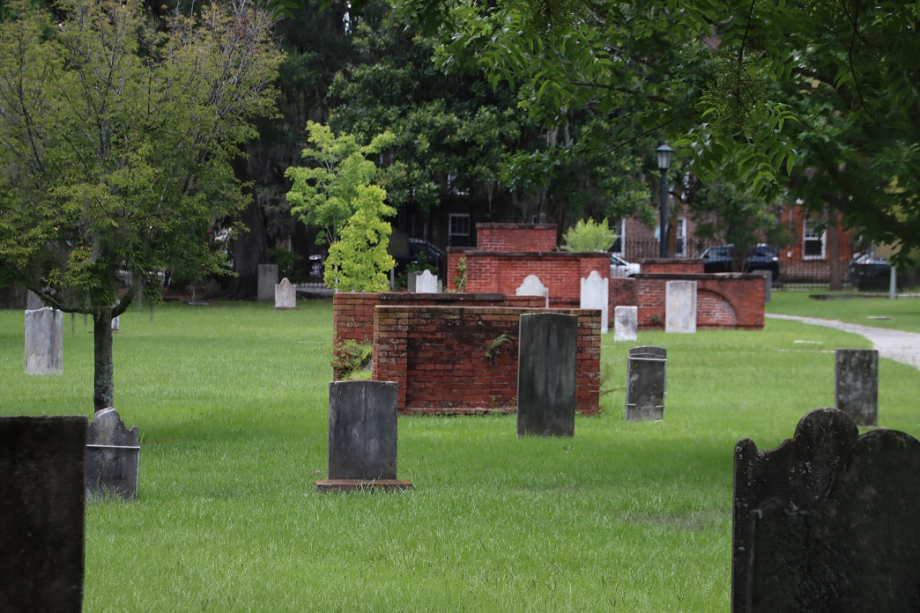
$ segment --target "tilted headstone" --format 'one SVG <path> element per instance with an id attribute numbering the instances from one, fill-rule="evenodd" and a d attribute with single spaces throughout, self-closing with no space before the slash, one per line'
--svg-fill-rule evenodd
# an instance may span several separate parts
<path id="1" fill-rule="evenodd" d="M 285 277 L 279 284 L 275 285 L 274 293 L 275 309 L 296 309 L 296 287 Z"/>
<path id="2" fill-rule="evenodd" d="M 665 348 L 649 346 L 630 348 L 627 369 L 626 411 L 625 415 L 626 421 L 655 421 L 663 419 L 663 413 L 666 403 L 666 374 L 667 352 Z"/>
<path id="3" fill-rule="evenodd" d="M 599 309 L 602 311 L 601 324 L 601 334 L 608 332 L 608 313 L 609 305 L 608 301 L 609 289 L 609 280 L 602 278 L 597 271 L 592 271 L 587 278 L 581 278 L 580 308 L 585 309 Z"/>
<path id="4" fill-rule="evenodd" d="M 741 440 L 735 448 L 732 583 L 732 613 L 776 612 L 803 613 L 835 613 L 920 611 L 920 442 L 905 433 L 879 429 L 859 436 L 857 426 L 846 414 L 833 408 L 810 412 L 799 422 L 794 436 L 772 451 L 760 451 L 750 439 Z"/>
<path id="5" fill-rule="evenodd" d="M 411 483 L 397 480 L 397 415 L 398 387 L 396 382 L 370 381 L 337 381 L 329 385 L 328 480 L 317 482 L 317 489 L 353 489 L 357 487 L 381 485 L 403 489 L 411 488 Z"/>
<path id="6" fill-rule="evenodd" d="M 517 435 L 560 436 L 574 436 L 575 392 L 578 317 L 553 313 L 535 313 L 521 315 L 519 327 L 519 356 L 517 422 Z"/>
<path id="7" fill-rule="evenodd" d="M 25 311 L 25 373 L 32 375 L 63 374 L 63 312 L 47 307 L 31 311 Z"/>
<path id="8" fill-rule="evenodd" d="M 258 267 L 258 285 L 257 296 L 258 302 L 272 302 L 274 299 L 274 294 L 275 286 L 278 282 L 278 266 L 274 264 L 260 264 Z"/>
<path id="9" fill-rule="evenodd" d="M 835 407 L 845 412 L 859 425 L 873 426 L 878 424 L 878 350 L 859 350 L 837 349 L 835 353 Z"/>
<path id="10" fill-rule="evenodd" d="M 638 307 L 634 306 L 615 306 L 614 331 L 614 341 L 636 341 L 638 329 Z"/>
<path id="11" fill-rule="evenodd" d="M 665 331 L 671 333 L 696 333 L 697 306 L 697 285 L 695 281 L 667 281 L 666 286 L 666 312 Z"/>
<path id="12" fill-rule="evenodd" d="M 438 293 L 439 286 L 438 285 L 438 277 L 427 270 L 423 270 L 416 280 L 416 293 Z"/>
<path id="13" fill-rule="evenodd" d="M 771 301 L 773 278 L 773 271 L 769 270 L 762 270 L 757 272 L 764 277 L 765 281 L 765 303 L 770 303 Z"/>
<path id="14" fill-rule="evenodd" d="M 28 291 L 26 301 L 26 310 L 38 310 L 44 308 L 45 306 L 40 297 L 32 291 Z"/>
<path id="15" fill-rule="evenodd" d="M 549 306 L 549 289 L 543 285 L 539 278 L 535 275 L 528 275 L 524 280 L 521 286 L 516 289 L 516 295 L 521 296 L 541 296 L 545 298 L 545 305 L 547 309 Z"/>
<path id="16" fill-rule="evenodd" d="M 0 417 L 0 611 L 19 612 L 45 611 L 59 613 L 79 613 L 82 609 L 84 566 L 85 493 L 84 482 L 84 448 L 88 420 L 81 416 L 58 416 L 54 417 Z"/>
<path id="17" fill-rule="evenodd" d="M 96 413 L 88 428 L 87 434 L 85 460 L 85 477 L 87 496 L 91 498 L 109 495 L 129 500 L 136 498 L 138 486 L 139 450 L 139 439 L 137 427 L 127 430 L 115 408 L 108 408 Z"/>

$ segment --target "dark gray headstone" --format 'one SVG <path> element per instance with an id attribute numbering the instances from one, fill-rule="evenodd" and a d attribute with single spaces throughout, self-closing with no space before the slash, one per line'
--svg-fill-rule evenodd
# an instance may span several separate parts
<path id="1" fill-rule="evenodd" d="M 735 451 L 735 493 L 733 518 L 732 609 L 734 613 L 762 612 L 823 613 L 920 611 L 920 442 L 905 433 L 880 429 L 860 436 L 854 422 L 843 412 L 829 408 L 808 413 L 798 424 L 794 437 L 772 451 L 761 451 L 748 439 L 739 442 Z"/>
<path id="2" fill-rule="evenodd" d="M 578 317 L 552 313 L 522 314 L 519 327 L 519 358 L 517 424 L 517 435 L 560 436 L 574 436 L 576 362 Z"/>
<path id="3" fill-rule="evenodd" d="M 84 564 L 85 491 L 84 486 L 84 448 L 87 426 L 87 418 L 80 416 L 58 417 L 0 417 L 0 612 L 31 612 L 78 613 L 82 610 Z"/>
<path id="4" fill-rule="evenodd" d="M 627 369 L 626 412 L 625 416 L 627 421 L 655 421 L 663 419 L 663 413 L 666 403 L 666 368 L 667 352 L 665 348 L 649 346 L 630 348 Z"/>
<path id="5" fill-rule="evenodd" d="M 369 381 L 338 381 L 330 383 L 329 400 L 329 479 L 388 480 L 396 479 L 397 441 L 397 384 L 393 382 Z"/>
<path id="6" fill-rule="evenodd" d="M 275 287 L 278 282 L 278 266 L 274 264 L 260 264 L 258 267 L 257 302 L 273 302 L 275 295 Z"/>
<path id="7" fill-rule="evenodd" d="M 878 352 L 874 350 L 859 350 L 837 349 L 835 353 L 835 391 L 836 407 L 849 415 L 858 425 L 873 426 L 878 424 Z"/>
<path id="8" fill-rule="evenodd" d="M 26 306 L 25 310 L 38 310 L 44 308 L 45 306 L 40 297 L 32 291 L 27 291 L 27 299 Z"/>
<path id="9" fill-rule="evenodd" d="M 773 274 L 773 270 L 761 270 L 756 272 L 763 276 L 765 281 L 765 303 L 770 303 L 772 294 Z"/>
<path id="10" fill-rule="evenodd" d="M 110 495 L 129 500 L 136 498 L 138 485 L 139 453 L 139 439 L 137 427 L 127 430 L 115 408 L 109 408 L 97 413 L 88 427 L 85 458 L 85 475 L 87 494 L 90 498 Z"/>

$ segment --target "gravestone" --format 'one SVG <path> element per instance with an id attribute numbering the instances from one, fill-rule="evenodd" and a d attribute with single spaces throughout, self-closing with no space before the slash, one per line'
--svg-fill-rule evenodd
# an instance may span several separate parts
<path id="1" fill-rule="evenodd" d="M 773 271 L 769 270 L 761 270 L 757 272 L 763 276 L 765 281 L 765 303 L 770 303 L 772 294 L 773 275 Z"/>
<path id="2" fill-rule="evenodd" d="M 438 293 L 438 277 L 427 270 L 423 270 L 418 276 L 416 280 L 416 293 Z"/>
<path id="3" fill-rule="evenodd" d="M 275 285 L 274 292 L 275 309 L 284 310 L 296 308 L 296 287 L 285 277 L 279 284 Z"/>
<path id="4" fill-rule="evenodd" d="M 634 306 L 615 306 L 614 337 L 614 341 L 636 341 L 638 328 L 638 307 Z"/>
<path id="5" fill-rule="evenodd" d="M 258 285 L 257 296 L 258 302 L 273 302 L 275 287 L 278 282 L 278 266 L 274 264 L 260 264 L 258 267 Z"/>
<path id="6" fill-rule="evenodd" d="M 411 483 L 397 480 L 397 415 L 398 387 L 396 382 L 370 381 L 338 381 L 330 383 L 329 396 L 328 467 L 328 480 L 316 482 L 317 489 L 325 491 L 334 490 L 342 491 L 364 488 L 399 489 L 411 489 Z"/>
<path id="7" fill-rule="evenodd" d="M 663 419 L 663 413 L 666 403 L 666 371 L 667 349 L 653 346 L 641 346 L 629 349 L 627 372 L 626 408 L 625 417 L 627 421 L 655 421 Z"/>
<path id="8" fill-rule="evenodd" d="M 118 316 L 111 319 L 111 328 L 113 332 L 120 332 L 120 316 Z"/>
<path id="9" fill-rule="evenodd" d="M 524 280 L 521 286 L 516 289 L 516 295 L 521 296 L 541 296 L 545 298 L 545 308 L 549 308 L 549 293 L 548 288 L 543 285 L 539 278 L 535 275 L 528 275 Z"/>
<path id="10" fill-rule="evenodd" d="M 26 306 L 26 310 L 38 310 L 44 308 L 45 306 L 41 299 L 38 295 L 31 291 L 27 291 Z"/>
<path id="11" fill-rule="evenodd" d="M 609 290 L 609 280 L 602 278 L 597 271 L 592 271 L 587 278 L 581 278 L 580 309 L 598 309 L 602 311 L 601 324 L 601 333 L 607 333 L 608 329 L 608 314 L 609 304 L 608 300 Z"/>
<path id="12" fill-rule="evenodd" d="M 421 272 L 409 272 L 407 276 L 407 288 L 408 292 L 413 293 L 417 293 L 417 280 Z"/>
<path id="13" fill-rule="evenodd" d="M 875 426 L 878 422 L 878 350 L 859 350 L 837 349 L 835 353 L 835 406 L 849 415 L 858 425 Z"/>
<path id="14" fill-rule="evenodd" d="M 696 333 L 697 300 L 697 285 L 695 281 L 667 281 L 666 286 L 666 313 L 665 332 L 672 333 Z"/>
<path id="15" fill-rule="evenodd" d="M 37 310 L 25 311 L 25 373 L 32 375 L 63 374 L 63 312 L 47 307 Z"/>
<path id="16" fill-rule="evenodd" d="M 125 427 L 117 411 L 113 408 L 108 408 L 96 413 L 87 430 L 85 461 L 85 480 L 88 498 L 103 497 L 107 495 L 117 496 L 126 500 L 135 499 L 137 495 L 139 458 L 139 439 L 137 426 L 130 430 Z"/>
<path id="17" fill-rule="evenodd" d="M 517 435 L 560 436 L 574 436 L 575 389 L 578 317 L 553 313 L 522 314 L 519 326 L 519 356 L 517 422 Z"/>
<path id="18" fill-rule="evenodd" d="M 84 482 L 84 444 L 86 439 L 87 419 L 81 416 L 59 416 L 55 417 L 0 417 L 0 612 L 33 612 L 78 613 L 82 610 L 84 566 L 85 495 Z"/>
<path id="19" fill-rule="evenodd" d="M 760 451 L 750 439 L 741 440 L 735 447 L 732 578 L 732 613 L 776 612 L 805 613 L 836 613 L 920 611 L 920 523 L 917 519 L 920 506 L 920 442 L 905 433 L 879 429 L 859 436 L 856 424 L 842 411 L 823 409 L 804 415 L 792 437 L 774 450 Z"/>

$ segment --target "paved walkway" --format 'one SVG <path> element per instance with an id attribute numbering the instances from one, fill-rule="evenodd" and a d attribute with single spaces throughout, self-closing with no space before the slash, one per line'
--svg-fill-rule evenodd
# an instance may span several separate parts
<path id="1" fill-rule="evenodd" d="M 873 327 L 847 323 L 836 320 L 829 320 L 814 318 L 775 314 L 765 314 L 767 318 L 790 320 L 813 325 L 818 325 L 862 335 L 871 341 L 875 349 L 879 351 L 879 355 L 920 369 L 920 334 L 884 328 Z"/>

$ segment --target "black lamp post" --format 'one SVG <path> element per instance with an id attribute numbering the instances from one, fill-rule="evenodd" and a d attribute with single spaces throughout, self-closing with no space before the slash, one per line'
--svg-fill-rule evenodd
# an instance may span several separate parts
<path id="1" fill-rule="evenodd" d="M 664 144 L 656 149 L 657 153 L 658 168 L 661 172 L 660 217 L 660 228 L 659 233 L 660 243 L 659 258 L 667 258 L 667 239 L 665 235 L 665 226 L 667 218 L 667 200 L 668 192 L 666 175 L 671 163 L 672 157 L 674 150 L 666 144 Z"/>

